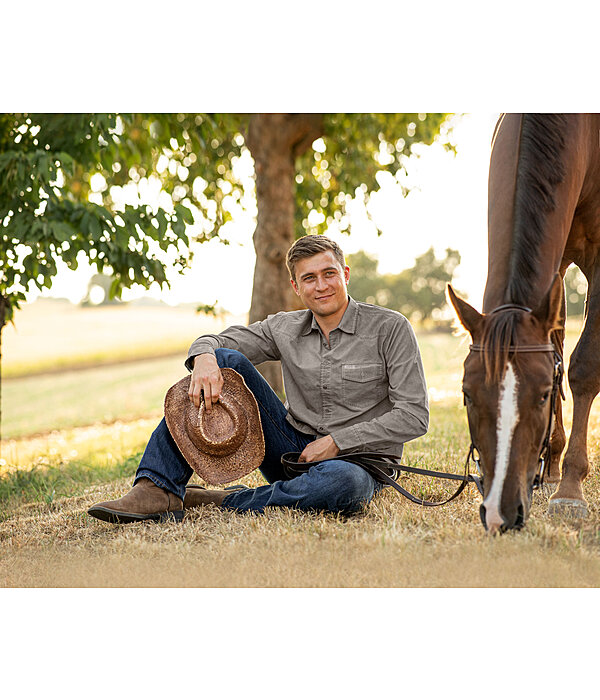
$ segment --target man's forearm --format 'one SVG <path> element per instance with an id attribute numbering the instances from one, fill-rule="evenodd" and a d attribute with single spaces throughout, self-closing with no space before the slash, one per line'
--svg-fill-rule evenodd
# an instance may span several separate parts
<path id="1" fill-rule="evenodd" d="M 331 436 L 342 452 L 366 450 L 367 451 L 377 451 L 391 444 L 401 445 L 425 434 L 428 430 L 429 412 L 427 407 L 414 406 L 409 409 L 405 408 L 397 408 L 377 418 L 341 428 L 331 430 Z"/>

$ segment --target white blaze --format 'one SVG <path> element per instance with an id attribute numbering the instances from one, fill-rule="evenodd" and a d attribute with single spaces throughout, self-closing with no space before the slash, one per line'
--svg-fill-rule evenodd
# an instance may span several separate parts
<path id="1" fill-rule="evenodd" d="M 500 391 L 497 424 L 497 445 L 494 475 L 490 491 L 484 503 L 486 511 L 486 522 L 489 530 L 494 533 L 503 523 L 500 506 L 503 487 L 508 468 L 513 433 L 519 419 L 518 412 L 517 391 L 518 385 L 517 378 L 511 363 L 509 361 Z"/>

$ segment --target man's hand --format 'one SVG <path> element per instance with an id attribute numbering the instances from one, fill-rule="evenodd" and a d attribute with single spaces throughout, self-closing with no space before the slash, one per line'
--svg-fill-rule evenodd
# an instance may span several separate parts
<path id="1" fill-rule="evenodd" d="M 218 401 L 224 382 L 222 375 L 215 356 L 208 353 L 195 356 L 194 361 L 194 366 L 190 382 L 189 391 L 189 396 L 196 408 L 200 408 L 201 392 L 203 392 L 206 409 L 210 410 L 213 404 Z"/>
<path id="2" fill-rule="evenodd" d="M 324 460 L 333 458 L 339 454 L 339 449 L 330 435 L 317 439 L 307 445 L 297 460 L 300 462 L 308 462 Z"/>

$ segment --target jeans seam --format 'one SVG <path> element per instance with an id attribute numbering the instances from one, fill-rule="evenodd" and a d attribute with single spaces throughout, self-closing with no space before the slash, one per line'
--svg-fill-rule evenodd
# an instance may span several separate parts
<path id="1" fill-rule="evenodd" d="M 255 397 L 257 402 L 260 406 L 273 425 L 277 430 L 280 434 L 283 437 L 294 447 L 297 449 L 301 449 L 297 442 L 293 441 L 284 431 L 282 431 L 278 424 L 264 405 L 259 399 Z M 283 420 L 286 420 L 285 416 Z"/>

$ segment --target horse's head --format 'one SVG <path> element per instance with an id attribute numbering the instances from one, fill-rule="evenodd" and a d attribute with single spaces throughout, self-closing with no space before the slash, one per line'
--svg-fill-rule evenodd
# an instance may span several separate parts
<path id="1" fill-rule="evenodd" d="M 551 286 L 538 308 L 531 310 L 514 305 L 506 305 L 488 314 L 482 314 L 456 295 L 449 285 L 448 290 L 450 299 L 462 324 L 472 337 L 473 345 L 464 364 L 463 390 L 472 442 L 478 451 L 483 475 L 484 499 L 481 509 L 482 523 L 491 534 L 523 526 L 529 512 L 534 481 L 538 468 L 539 457 L 551 420 L 551 401 L 555 371 L 555 356 L 551 350 L 550 333 L 558 325 L 562 298 L 562 278 L 557 274 Z"/>

